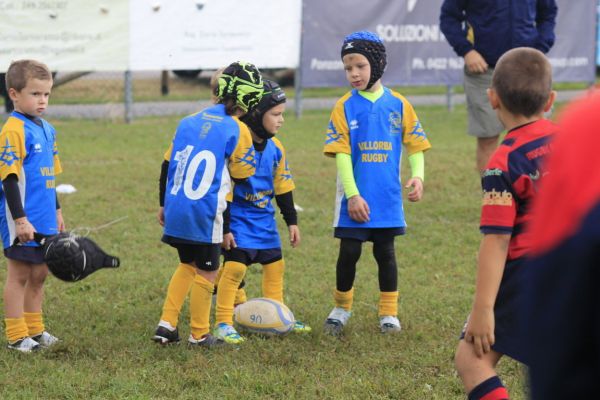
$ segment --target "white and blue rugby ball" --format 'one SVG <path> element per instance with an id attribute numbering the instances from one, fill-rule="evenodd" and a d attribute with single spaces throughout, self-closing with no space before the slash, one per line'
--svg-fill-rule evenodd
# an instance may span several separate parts
<path id="1" fill-rule="evenodd" d="M 234 310 L 234 321 L 241 329 L 249 332 L 272 336 L 277 335 L 284 335 L 290 332 L 293 328 L 295 323 L 295 319 L 291 310 L 284 304 L 278 301 L 267 298 L 253 298 L 237 306 Z"/>

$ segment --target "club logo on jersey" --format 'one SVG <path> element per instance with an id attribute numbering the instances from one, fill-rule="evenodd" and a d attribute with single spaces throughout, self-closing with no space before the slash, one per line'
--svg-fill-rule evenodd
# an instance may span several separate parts
<path id="1" fill-rule="evenodd" d="M 7 138 L 5 146 L 2 146 L 2 151 L 0 154 L 0 159 L 1 165 L 11 166 L 15 163 L 13 162 L 20 160 L 19 156 L 12 150 L 16 147 L 11 145 L 8 139 Z"/>
<path id="2" fill-rule="evenodd" d="M 388 120 L 390 124 L 389 133 L 392 135 L 397 135 L 402 133 L 402 115 L 399 111 L 394 111 L 389 114 L 388 119 Z"/>
<path id="3" fill-rule="evenodd" d="M 356 120 L 352 120 L 350 123 L 350 130 L 353 130 L 358 129 L 359 125 L 358 127 L 358 121 Z"/>
<path id="4" fill-rule="evenodd" d="M 207 136 L 212 126 L 213 125 L 209 122 L 205 122 L 202 126 L 200 135 L 200 139 L 205 139 Z"/>
<path id="5" fill-rule="evenodd" d="M 40 143 L 35 143 L 34 146 L 34 151 L 35 153 L 39 153 L 42 152 L 42 147 Z"/>
<path id="6" fill-rule="evenodd" d="M 499 192 L 494 189 L 490 191 L 483 190 L 483 194 L 482 205 L 484 206 L 489 205 L 508 206 L 512 206 L 513 202 L 513 197 L 511 193 L 505 190 L 501 192 Z"/>

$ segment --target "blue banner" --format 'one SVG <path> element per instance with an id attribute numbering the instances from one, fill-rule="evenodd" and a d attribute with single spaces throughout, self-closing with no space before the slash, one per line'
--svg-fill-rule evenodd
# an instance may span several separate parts
<path id="1" fill-rule="evenodd" d="M 462 82 L 464 60 L 455 54 L 439 28 L 439 16 L 442 0 L 370 0 L 366 2 L 362 0 L 304 0 L 301 55 L 301 86 L 308 87 L 347 86 L 340 55 L 343 38 L 349 33 L 360 30 L 369 30 L 377 33 L 385 42 L 388 58 L 388 65 L 383 80 L 386 85 L 422 85 L 457 84 Z M 595 79 L 596 17 L 597 0 L 557 0 L 559 9 L 556 30 L 556 42 L 548 56 L 554 68 L 554 81 L 580 81 L 591 82 Z"/>

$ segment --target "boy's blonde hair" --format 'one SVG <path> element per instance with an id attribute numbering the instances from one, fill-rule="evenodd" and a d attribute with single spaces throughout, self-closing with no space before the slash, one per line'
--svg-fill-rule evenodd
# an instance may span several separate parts
<path id="1" fill-rule="evenodd" d="M 47 66 L 39 61 L 28 59 L 13 61 L 10 65 L 6 73 L 6 88 L 8 89 L 12 88 L 19 92 L 25 87 L 30 79 L 48 80 L 52 80 L 52 74 Z"/>
<path id="2" fill-rule="evenodd" d="M 492 79 L 492 89 L 495 90 L 503 106 L 512 114 L 530 117 L 543 111 L 552 91 L 552 68 L 547 58 L 541 51 L 531 48 L 520 47 L 510 50 L 500 57 L 495 67 Z"/>
<path id="3" fill-rule="evenodd" d="M 218 101 L 217 93 L 218 87 L 218 80 L 225 68 L 226 67 L 221 67 L 214 72 L 210 79 L 209 85 L 211 93 L 211 99 L 213 103 L 217 103 Z"/>

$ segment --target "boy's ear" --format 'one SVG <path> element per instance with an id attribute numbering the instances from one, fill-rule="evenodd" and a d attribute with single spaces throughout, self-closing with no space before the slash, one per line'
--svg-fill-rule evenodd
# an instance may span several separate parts
<path id="1" fill-rule="evenodd" d="M 557 92 L 553 90 L 553 91 L 550 92 L 550 95 L 544 107 L 543 111 L 546 112 L 550 111 L 554 102 L 556 98 Z"/>
<path id="2" fill-rule="evenodd" d="M 499 98 L 496 91 L 492 88 L 488 88 L 487 90 L 487 94 L 489 102 L 491 106 L 494 110 L 498 109 L 500 104 Z"/>
<path id="3" fill-rule="evenodd" d="M 10 98 L 13 102 L 16 100 L 17 94 L 18 92 L 13 88 L 8 88 L 8 94 Z"/>

